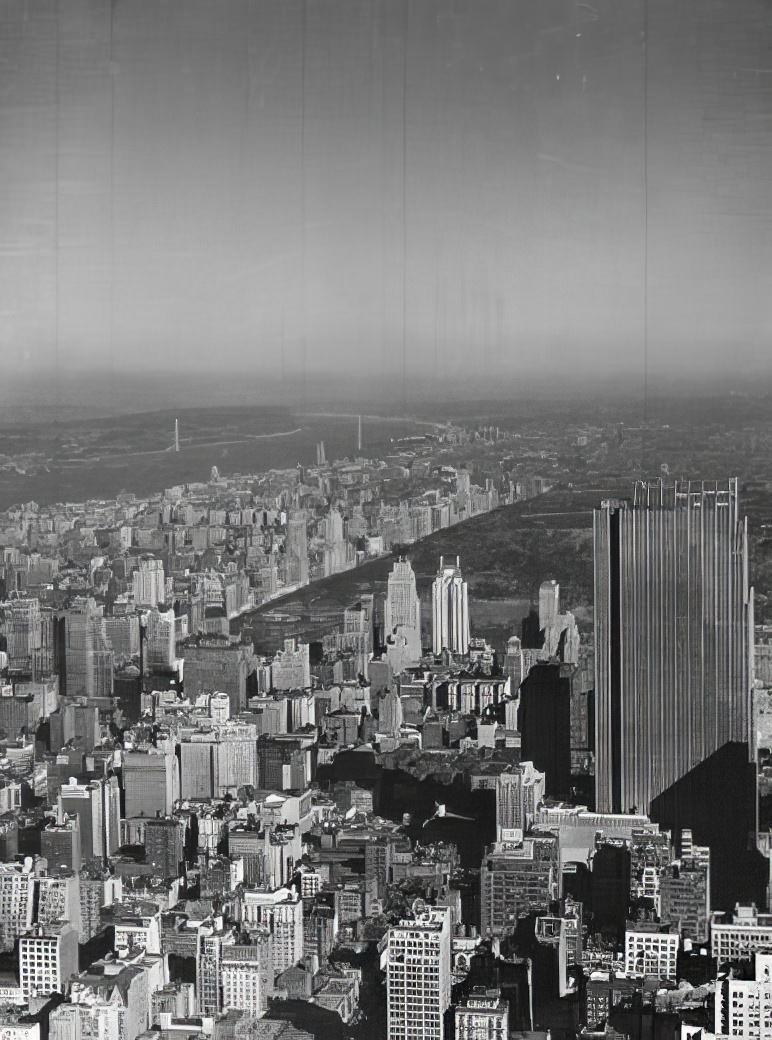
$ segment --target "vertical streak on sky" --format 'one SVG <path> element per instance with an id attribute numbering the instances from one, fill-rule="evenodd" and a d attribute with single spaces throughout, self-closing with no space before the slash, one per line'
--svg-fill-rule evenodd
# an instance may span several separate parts
<path id="1" fill-rule="evenodd" d="M 61 53 L 60 14 L 59 4 L 54 0 L 55 9 L 54 106 L 55 135 L 54 140 L 54 179 L 53 183 L 54 203 L 54 215 L 53 226 L 54 244 L 53 248 L 54 258 L 54 341 L 56 382 L 58 386 L 61 377 L 60 354 L 60 202 L 60 165 L 61 141 L 60 57 Z"/>
<path id="2" fill-rule="evenodd" d="M 301 188 L 300 211 L 301 239 L 301 257 L 300 280 L 301 290 L 300 313 L 301 333 L 301 397 L 303 408 L 307 408 L 307 383 L 308 371 L 307 336 L 306 260 L 307 238 L 306 173 L 306 88 L 307 8 L 308 0 L 300 0 L 300 180 Z"/>
<path id="3" fill-rule="evenodd" d="M 642 75 L 642 209 L 643 218 L 642 239 L 643 262 L 642 267 L 642 325 L 643 397 L 642 408 L 644 429 L 642 443 L 641 472 L 648 472 L 647 433 L 649 380 L 648 303 L 649 269 L 648 244 L 648 63 L 648 35 L 649 31 L 648 16 L 649 0 L 641 0 L 642 8 L 642 30 L 641 41 Z"/>
<path id="4" fill-rule="evenodd" d="M 116 75 L 114 49 L 114 17 L 116 0 L 109 0 L 109 77 L 110 99 L 109 154 L 109 283 L 108 314 L 108 334 L 110 367 L 113 380 L 115 377 L 115 258 L 116 254 L 115 245 L 115 79 Z"/>
<path id="5" fill-rule="evenodd" d="M 408 110 L 408 86 L 410 23 L 410 0 L 403 0 L 404 16 L 402 74 L 402 171 L 401 177 L 402 197 L 402 365 L 402 400 L 403 406 L 407 404 L 408 392 L 407 349 L 407 340 L 408 249 L 407 173 L 408 155 L 408 130 L 407 126 Z"/>

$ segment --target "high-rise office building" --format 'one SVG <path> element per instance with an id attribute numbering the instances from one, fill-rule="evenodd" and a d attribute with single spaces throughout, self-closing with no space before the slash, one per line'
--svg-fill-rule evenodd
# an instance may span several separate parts
<path id="1" fill-rule="evenodd" d="M 46 997 L 54 993 L 64 993 L 70 978 L 78 970 L 78 932 L 65 921 L 48 927 L 37 926 L 19 939 L 19 973 L 21 989 L 26 999 Z"/>
<path id="2" fill-rule="evenodd" d="M 236 826 L 228 830 L 228 854 L 233 859 L 238 859 L 242 860 L 244 881 L 247 884 L 262 884 L 265 877 L 265 856 L 266 838 L 265 834 L 256 829 L 242 826 Z"/>
<path id="3" fill-rule="evenodd" d="M 503 937 L 515 931 L 519 917 L 534 912 L 547 913 L 552 901 L 557 898 L 559 886 L 559 841 L 553 834 L 522 838 L 520 831 L 503 831 L 500 840 L 488 848 L 482 862 L 480 881 L 481 905 L 481 929 L 484 936 Z"/>
<path id="4" fill-rule="evenodd" d="M 104 630 L 103 608 L 90 597 L 78 597 L 65 616 L 65 689 L 68 696 L 104 697 L 113 695 L 113 653 Z"/>
<path id="5" fill-rule="evenodd" d="M 271 891 L 247 889 L 243 891 L 241 906 L 242 920 L 251 926 L 257 925 L 267 930 L 271 937 L 274 970 L 277 974 L 297 964 L 302 958 L 304 940 L 303 921 L 303 904 L 300 894 L 296 889 L 281 888 Z"/>
<path id="6" fill-rule="evenodd" d="M 226 639 L 215 637 L 201 637 L 186 643 L 181 653 L 184 658 L 184 679 L 185 693 L 193 700 L 202 694 L 209 695 L 216 690 L 229 695 L 232 717 L 245 709 L 246 705 L 248 676 L 255 668 L 253 647 L 242 644 L 232 644 Z"/>
<path id="7" fill-rule="evenodd" d="M 343 518 L 337 507 L 332 507 L 322 523 L 324 541 L 323 560 L 324 576 L 329 576 L 340 572 L 346 569 L 348 557 L 347 544 L 344 535 L 344 527 Z"/>
<path id="8" fill-rule="evenodd" d="M 637 484 L 633 501 L 605 500 L 594 516 L 596 688 L 596 773 L 597 807 L 600 811 L 627 811 L 632 807 L 648 813 L 651 801 L 728 742 L 751 742 L 750 697 L 752 670 L 753 594 L 749 586 L 747 526 L 740 517 L 736 478 L 721 484 Z"/>
<path id="9" fill-rule="evenodd" d="M 285 738 L 275 735 L 261 734 L 257 743 L 259 784 L 262 788 L 280 791 L 304 786 L 311 773 L 311 765 L 308 760 L 308 753 L 301 740 L 290 737 Z"/>
<path id="10" fill-rule="evenodd" d="M 433 651 L 436 656 L 445 650 L 458 655 L 466 655 L 469 649 L 470 631 L 467 582 L 463 579 L 460 567 L 460 560 L 457 556 L 455 565 L 447 565 L 441 556 L 439 570 L 432 587 L 433 626 L 432 631 Z"/>
<path id="11" fill-rule="evenodd" d="M 401 559 L 396 561 L 388 578 L 387 591 L 384 607 L 384 640 L 389 654 L 391 646 L 395 647 L 394 654 L 399 656 L 401 667 L 394 670 L 400 670 L 408 664 L 417 663 L 421 657 L 421 618 L 420 601 L 417 591 L 415 574 L 409 561 Z"/>
<path id="12" fill-rule="evenodd" d="M 37 598 L 13 600 L 2 605 L 0 616 L 4 617 L 2 628 L 6 637 L 6 644 L 9 660 L 8 667 L 11 672 L 23 674 L 32 673 L 37 655 L 42 648 L 42 624 L 40 604 Z"/>
<path id="13" fill-rule="evenodd" d="M 61 787 L 58 800 L 58 818 L 61 823 L 66 816 L 77 816 L 79 820 L 82 859 L 85 864 L 95 859 L 105 861 L 116 852 L 120 844 L 120 789 L 116 777 L 110 777 L 81 784 L 73 778 Z"/>
<path id="14" fill-rule="evenodd" d="M 579 632 L 575 617 L 570 611 L 562 614 L 558 614 L 548 622 L 546 628 L 542 631 L 543 643 L 538 655 L 539 659 L 546 661 L 557 660 L 562 663 L 573 665 L 577 665 L 579 661 L 580 645 L 580 639 Z"/>
<path id="15" fill-rule="evenodd" d="M 34 917 L 34 892 L 31 861 L 29 859 L 25 864 L 9 863 L 0 864 L 0 950 L 7 951 L 13 949 L 15 942 L 21 934 L 31 927 Z"/>
<path id="16" fill-rule="evenodd" d="M 12 812 L 8 812 L 0 815 L 0 862 L 6 863 L 13 862 L 16 858 L 18 854 L 19 840 L 19 824 L 16 815 Z"/>
<path id="17" fill-rule="evenodd" d="M 101 743 L 101 731 L 98 706 L 94 703 L 67 700 L 60 703 L 59 710 L 49 715 L 49 729 L 51 746 L 55 749 L 63 749 L 71 740 L 85 752 L 90 752 Z"/>
<path id="18" fill-rule="evenodd" d="M 200 925 L 196 934 L 196 990 L 199 1013 L 203 1015 L 214 1015 L 222 1011 L 222 961 L 223 947 L 235 944 L 235 930 L 224 925 L 221 918 L 215 921 L 209 920 Z"/>
<path id="19" fill-rule="evenodd" d="M 552 579 L 541 583 L 539 591 L 539 626 L 541 630 L 545 630 L 553 624 L 560 612 L 560 587 L 556 580 Z"/>
<path id="20" fill-rule="evenodd" d="M 710 848 L 692 845 L 690 831 L 684 831 L 681 837 L 680 856 L 663 871 L 660 882 L 660 917 L 663 922 L 678 930 L 683 938 L 698 943 L 707 943 L 711 908 L 710 895 Z"/>
<path id="21" fill-rule="evenodd" d="M 534 768 L 533 762 L 525 761 L 496 776 L 496 817 L 497 833 L 507 830 L 519 830 L 523 832 L 529 828 L 535 812 L 544 798 L 545 790 L 545 775 Z"/>
<path id="22" fill-rule="evenodd" d="M 112 650 L 116 660 L 128 661 L 140 654 L 140 618 L 137 612 L 109 616 L 104 619 L 105 636 Z"/>
<path id="23" fill-rule="evenodd" d="M 85 942 L 102 929 L 101 913 L 103 908 L 111 906 L 122 898 L 123 890 L 122 877 L 110 874 L 108 869 L 93 861 L 79 873 L 80 890 L 80 941 Z"/>
<path id="24" fill-rule="evenodd" d="M 132 578 L 133 596 L 136 605 L 152 608 L 164 603 L 166 596 L 166 588 L 165 575 L 162 561 L 152 557 L 142 557 L 139 562 L 139 568 L 134 573 Z"/>
<path id="25" fill-rule="evenodd" d="M 241 942 L 223 947 L 221 961 L 223 1010 L 239 1009 L 248 1015 L 260 1018 L 267 1011 L 269 999 L 273 992 L 273 960 L 270 934 L 265 930 L 260 929 L 251 934 L 249 943 Z"/>
<path id="26" fill-rule="evenodd" d="M 46 826 L 41 833 L 41 854 L 47 861 L 49 871 L 54 872 L 65 868 L 70 871 L 78 872 L 81 867 L 81 848 L 79 818 L 77 815 L 72 817 L 65 817 L 61 823 L 52 823 Z"/>
<path id="27" fill-rule="evenodd" d="M 275 690 L 282 691 L 309 689 L 311 684 L 310 671 L 310 649 L 308 643 L 298 642 L 293 638 L 284 639 L 283 649 L 278 651 L 272 660 L 272 685 Z"/>
<path id="28" fill-rule="evenodd" d="M 620 834 L 607 834 L 598 829 L 594 839 L 594 849 L 591 853 L 590 902 L 595 927 L 606 932 L 616 932 L 618 942 L 622 942 L 624 933 L 623 923 L 629 907 L 630 873 L 631 858 L 628 843 Z"/>
<path id="29" fill-rule="evenodd" d="M 541 662 L 533 666 L 520 687 L 519 721 L 518 728 L 521 734 L 521 751 L 523 759 L 530 760 L 545 776 L 545 794 L 555 799 L 569 799 L 571 791 L 571 666 Z"/>
<path id="30" fill-rule="evenodd" d="M 144 657 L 144 665 L 147 672 L 154 673 L 169 673 L 174 672 L 176 664 L 175 614 L 173 610 L 163 611 L 154 608 L 143 619 L 145 626 Z"/>
<path id="31" fill-rule="evenodd" d="M 655 833 L 642 830 L 633 830 L 630 840 L 630 900 L 634 905 L 643 901 L 644 906 L 659 916 L 660 910 L 660 886 L 663 873 L 672 861 L 672 850 L 669 832 Z"/>
<path id="32" fill-rule="evenodd" d="M 288 585 L 307 585 L 309 580 L 309 568 L 307 530 L 307 522 L 305 516 L 301 515 L 290 518 L 287 522 L 285 544 L 286 572 L 286 580 Z"/>
<path id="33" fill-rule="evenodd" d="M 217 746 L 214 734 L 193 734 L 198 739 L 184 740 L 180 745 L 180 790 L 182 799 L 210 799 L 220 795 L 216 789 L 217 767 Z"/>
<path id="34" fill-rule="evenodd" d="M 154 817 L 158 814 L 165 816 L 171 813 L 175 802 L 179 796 L 179 766 L 173 748 L 163 749 L 153 747 L 147 750 L 129 751 L 125 752 L 123 758 L 123 780 L 125 803 L 125 817 L 129 819 L 135 817 Z"/>
<path id="35" fill-rule="evenodd" d="M 42 874 L 31 878 L 33 907 L 36 923 L 44 926 L 55 925 L 66 920 L 79 934 L 81 926 L 79 874 L 62 868 L 51 875 Z"/>
<path id="36" fill-rule="evenodd" d="M 216 785 L 220 797 L 227 793 L 236 796 L 241 787 L 258 787 L 258 761 L 256 732 L 252 726 L 240 726 L 232 724 L 228 727 L 223 727 L 217 747 L 217 762 Z"/>
<path id="37" fill-rule="evenodd" d="M 184 821 L 174 817 L 159 817 L 154 819 L 148 819 L 144 826 L 145 861 L 153 867 L 155 876 L 166 878 L 175 878 L 179 876 L 184 856 Z"/>
<path id="38" fill-rule="evenodd" d="M 502 666 L 502 673 L 510 679 L 512 693 L 516 694 L 527 673 L 527 668 L 520 637 L 512 635 L 508 640 Z"/>
<path id="39" fill-rule="evenodd" d="M 387 1040 L 414 1040 L 418 1036 L 424 1040 L 444 1040 L 444 1016 L 451 999 L 451 913 L 449 908 L 430 907 L 414 919 L 406 919 L 389 929 L 386 953 L 387 988 Z"/>

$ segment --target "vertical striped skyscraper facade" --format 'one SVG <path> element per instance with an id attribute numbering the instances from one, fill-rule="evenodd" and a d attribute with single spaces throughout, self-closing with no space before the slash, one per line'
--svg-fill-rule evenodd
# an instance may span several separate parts
<path id="1" fill-rule="evenodd" d="M 736 478 L 725 482 L 638 483 L 632 501 L 607 500 L 594 513 L 595 642 L 596 648 L 596 809 L 603 812 L 649 811 L 651 801 L 729 741 L 752 743 L 751 694 L 753 675 L 753 592 L 749 585 L 747 523 L 740 518 Z"/>
<path id="2" fill-rule="evenodd" d="M 469 652 L 470 628 L 467 582 L 463 579 L 460 567 L 460 560 L 457 556 L 455 566 L 446 564 L 441 556 L 439 570 L 432 587 L 432 612 L 433 624 L 432 629 L 433 651 L 436 656 L 446 650 L 453 654 L 465 656 Z"/>

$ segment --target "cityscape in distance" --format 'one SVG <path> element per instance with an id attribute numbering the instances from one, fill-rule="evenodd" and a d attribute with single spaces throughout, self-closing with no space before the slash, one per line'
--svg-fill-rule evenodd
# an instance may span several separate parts
<path id="1" fill-rule="evenodd" d="M 543 399 L 515 410 L 504 402 L 441 420 L 430 406 L 410 415 L 226 408 L 14 425 L 0 469 L 0 641 L 3 804 L 2 924 L 9 1021 L 27 1032 L 93 1029 L 150 1040 L 155 1034 L 289 1036 L 516 1036 L 637 1035 L 639 1029 L 731 1035 L 736 1023 L 764 990 L 764 951 L 772 939 L 769 892 L 772 635 L 769 612 L 772 423 L 755 416 L 753 396 L 722 403 L 709 397 L 688 409 L 662 398 L 645 422 L 626 423 L 627 405 Z M 90 489 L 84 500 L 56 499 L 59 486 Z M 742 477 L 707 478 L 735 465 Z M 167 484 L 149 490 L 156 464 Z"/>

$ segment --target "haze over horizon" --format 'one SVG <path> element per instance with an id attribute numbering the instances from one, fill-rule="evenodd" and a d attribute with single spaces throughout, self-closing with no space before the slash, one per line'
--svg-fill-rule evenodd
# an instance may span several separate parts
<path id="1" fill-rule="evenodd" d="M 644 226 L 648 226 L 648 368 L 653 377 L 744 370 L 770 372 L 772 218 L 772 69 L 768 68 L 769 14 L 760 0 L 633 4 L 571 0 L 394 0 L 248 0 L 127 3 L 123 0 L 7 0 L 0 11 L 0 360 L 22 377 L 184 368 L 261 376 L 272 385 L 357 373 L 396 386 L 437 373 L 450 386 L 481 372 L 641 378 L 644 336 Z"/>

